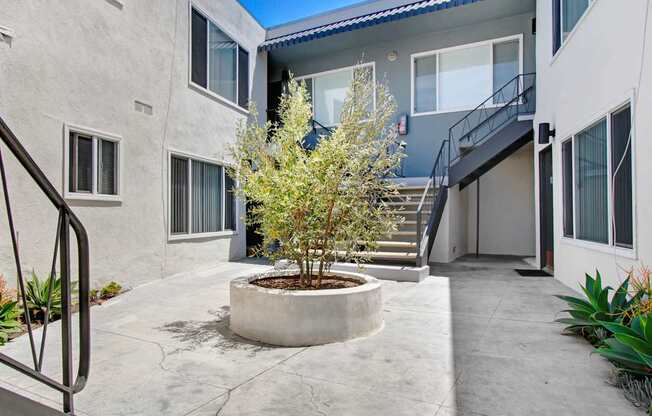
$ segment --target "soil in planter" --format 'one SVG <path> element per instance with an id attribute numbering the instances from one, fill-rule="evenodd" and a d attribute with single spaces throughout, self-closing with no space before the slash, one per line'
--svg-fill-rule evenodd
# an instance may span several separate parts
<path id="1" fill-rule="evenodd" d="M 252 281 L 251 284 L 265 288 L 291 290 L 315 290 L 338 289 L 350 288 L 359 286 L 364 283 L 355 279 L 329 275 L 324 277 L 321 282 L 321 286 L 317 288 L 317 276 L 313 276 L 312 285 L 303 287 L 300 284 L 300 279 L 299 275 L 294 275 L 292 276 L 283 276 L 262 278 Z"/>

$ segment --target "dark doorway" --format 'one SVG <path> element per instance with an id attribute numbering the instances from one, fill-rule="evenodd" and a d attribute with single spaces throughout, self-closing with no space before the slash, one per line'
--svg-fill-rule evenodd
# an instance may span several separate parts
<path id="1" fill-rule="evenodd" d="M 540 202 L 540 235 L 541 257 L 541 267 L 554 271 L 554 251 L 553 188 L 552 155 L 551 145 L 539 153 L 539 160 Z"/>

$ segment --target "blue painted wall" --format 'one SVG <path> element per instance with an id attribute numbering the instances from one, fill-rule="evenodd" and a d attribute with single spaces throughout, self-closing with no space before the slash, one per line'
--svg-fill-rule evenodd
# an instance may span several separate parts
<path id="1" fill-rule="evenodd" d="M 353 65 L 362 61 L 375 63 L 377 81 L 386 80 L 397 102 L 399 114 L 410 113 L 411 99 L 411 54 L 515 35 L 523 34 L 523 69 L 526 73 L 535 71 L 535 37 L 532 33 L 532 20 L 535 11 L 514 10 L 517 14 L 510 14 L 509 10 L 500 10 L 501 15 L 493 18 L 487 16 L 490 10 L 470 5 L 468 9 L 459 8 L 459 12 L 450 11 L 448 15 L 436 13 L 410 18 L 348 33 L 340 34 L 271 52 L 269 56 L 269 82 L 278 81 L 282 70 L 287 67 L 296 77 Z M 415 177 L 428 176 L 442 141 L 447 137 L 449 127 L 464 116 L 466 112 L 453 112 L 440 114 L 409 117 L 409 134 L 401 138 L 408 143 L 404 169 L 405 176 Z M 387 52 L 398 51 L 398 59 L 392 63 L 387 60 Z M 490 1 L 481 7 L 491 7 Z"/>

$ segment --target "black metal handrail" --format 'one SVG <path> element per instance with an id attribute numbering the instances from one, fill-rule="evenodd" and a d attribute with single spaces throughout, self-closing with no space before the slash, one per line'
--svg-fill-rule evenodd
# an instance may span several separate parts
<path id="1" fill-rule="evenodd" d="M 417 265 L 422 266 L 427 264 L 448 195 L 448 174 L 452 165 L 462 157 L 461 146 L 462 142 L 466 142 L 469 150 L 483 142 L 495 132 L 520 115 L 534 113 L 536 73 L 531 73 L 517 75 L 480 104 L 451 126 L 449 130 L 449 136 L 441 144 L 430 175 L 419 204 L 416 215 L 417 229 Z M 423 222 L 424 207 L 429 194 L 432 194 L 431 211 L 427 222 Z M 456 135 L 458 129 L 462 131 Z"/>
<path id="2" fill-rule="evenodd" d="M 474 147 L 481 143 L 499 129 L 520 115 L 527 114 L 533 114 L 535 110 L 535 93 L 536 73 L 527 73 L 517 75 L 449 128 L 449 149 L 450 165 L 457 161 L 462 155 L 461 149 Z"/>
<path id="3" fill-rule="evenodd" d="M 74 415 L 73 396 L 84 388 L 89 375 L 90 365 L 90 309 L 89 292 L 90 286 L 89 273 L 89 243 L 87 233 L 83 225 L 1 117 L 0 119 L 0 138 L 14 156 L 58 211 L 58 221 L 50 278 L 48 305 L 45 315 L 40 347 L 37 354 L 32 324 L 27 306 L 24 277 L 21 267 L 20 254 L 14 224 L 4 161 L 0 150 L 0 175 L 12 244 L 24 317 L 33 361 L 33 368 L 0 352 L 0 362 L 62 393 L 63 397 L 63 412 Z M 52 296 L 52 285 L 55 277 L 57 253 L 59 253 L 59 265 L 61 284 L 61 315 L 63 376 L 60 382 L 42 373 L 43 362 Z M 72 294 L 70 238 L 70 227 L 76 234 L 78 264 L 79 332 L 79 360 L 76 377 L 73 373 L 72 318 Z"/>

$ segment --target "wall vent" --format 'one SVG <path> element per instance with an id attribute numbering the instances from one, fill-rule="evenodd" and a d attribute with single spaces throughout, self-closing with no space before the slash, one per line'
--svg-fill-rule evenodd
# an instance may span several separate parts
<path id="1" fill-rule="evenodd" d="M 152 115 L 153 113 L 153 107 L 150 105 L 141 101 L 135 100 L 134 103 L 134 107 L 135 111 L 146 114 L 147 115 Z"/>

